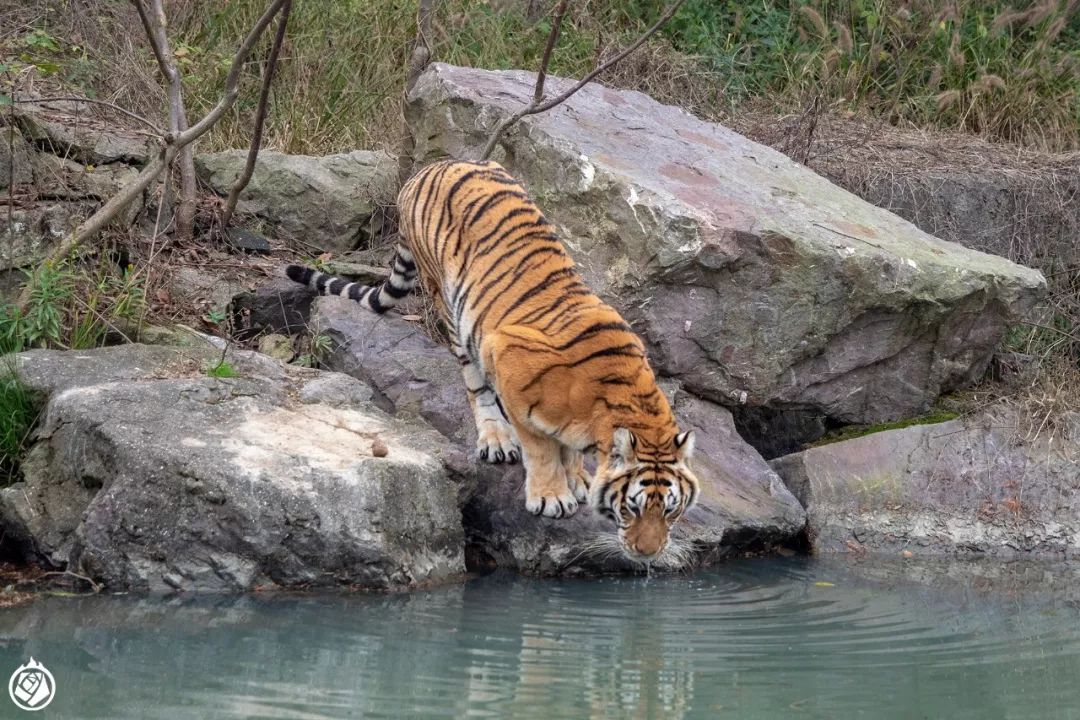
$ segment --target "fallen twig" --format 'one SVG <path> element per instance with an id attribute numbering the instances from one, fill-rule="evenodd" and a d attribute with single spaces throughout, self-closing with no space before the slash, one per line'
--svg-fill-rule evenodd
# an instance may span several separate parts
<path id="1" fill-rule="evenodd" d="M 99 593 L 105 586 L 86 576 L 71 571 L 65 570 L 63 571 L 48 571 L 43 573 L 41 577 L 54 576 L 62 576 L 74 578 L 85 582 L 89 584 L 91 588 L 95 593 Z"/>

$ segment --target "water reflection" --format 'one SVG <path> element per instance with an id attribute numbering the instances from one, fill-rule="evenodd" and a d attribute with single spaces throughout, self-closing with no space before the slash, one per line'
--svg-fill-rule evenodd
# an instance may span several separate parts
<path id="1" fill-rule="evenodd" d="M 173 601 L 128 598 L 50 599 L 22 609 L 0 611 L 0 673 L 10 672 L 31 654 L 52 669 L 59 689 L 49 717 L 96 718 L 244 717 L 249 718 L 432 717 L 594 718 L 803 717 L 1080 717 L 1080 571 L 1036 565 L 898 563 L 851 566 L 795 559 L 738 563 L 696 576 L 552 581 L 493 576 L 455 587 L 398 595 L 279 596 Z"/>

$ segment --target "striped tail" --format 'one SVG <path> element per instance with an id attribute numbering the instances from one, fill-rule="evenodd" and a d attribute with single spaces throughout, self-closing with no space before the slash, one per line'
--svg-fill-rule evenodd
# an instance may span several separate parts
<path id="1" fill-rule="evenodd" d="M 378 285 L 370 286 L 347 281 L 305 266 L 291 265 L 286 267 L 286 274 L 291 280 L 307 286 L 323 295 L 335 295 L 352 299 L 374 312 L 381 314 L 393 307 L 412 290 L 416 283 L 417 272 L 414 258 L 408 249 L 400 244 L 396 247 L 389 278 Z"/>

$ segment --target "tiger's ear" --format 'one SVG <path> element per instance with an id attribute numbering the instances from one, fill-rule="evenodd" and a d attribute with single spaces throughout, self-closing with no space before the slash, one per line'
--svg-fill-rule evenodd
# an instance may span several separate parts
<path id="1" fill-rule="evenodd" d="M 695 446 L 695 435 L 693 430 L 678 434 L 674 439 L 675 453 L 679 460 L 686 462 L 692 458 Z"/>
<path id="2" fill-rule="evenodd" d="M 619 427 L 615 431 L 613 437 L 611 451 L 609 455 L 609 462 L 613 464 L 618 464 L 627 462 L 634 459 L 637 440 L 633 433 L 628 429 Z"/>

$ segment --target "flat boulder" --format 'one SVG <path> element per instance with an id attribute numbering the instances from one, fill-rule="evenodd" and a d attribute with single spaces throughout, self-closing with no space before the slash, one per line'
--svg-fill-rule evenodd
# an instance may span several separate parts
<path id="1" fill-rule="evenodd" d="M 844 423 L 877 423 L 923 412 L 940 393 L 980 378 L 1006 329 L 1035 305 L 1046 287 L 1040 272 L 933 237 L 901 218 L 864 201 L 773 150 L 641 94 L 590 84 L 561 106 L 520 120 L 501 140 L 493 157 L 521 179 L 560 232 L 590 285 L 620 309 L 648 341 L 657 369 L 697 394 L 728 405 L 802 412 Z M 416 143 L 414 159 L 417 167 L 444 156 L 476 158 L 496 123 L 531 102 L 535 75 L 524 71 L 491 71 L 432 64 L 408 97 L 407 117 Z M 572 81 L 548 76 L 549 98 L 566 89 Z"/>
<path id="2" fill-rule="evenodd" d="M 353 249 L 367 236 L 379 230 L 379 208 L 393 203 L 397 188 L 397 161 L 386 152 L 357 150 L 347 153 L 323 156 L 292 155 L 271 151 L 260 151 L 251 180 L 239 196 L 238 210 L 269 222 L 278 230 L 327 251 L 342 252 Z M 247 151 L 231 150 L 222 152 L 197 155 L 195 159 L 197 174 L 216 193 L 226 196 L 245 166 Z"/>
<path id="3" fill-rule="evenodd" d="M 524 476 L 521 466 L 493 466 L 475 461 L 475 427 L 458 363 L 448 350 L 427 337 L 420 322 L 410 322 L 392 314 L 375 315 L 340 297 L 317 298 L 311 320 L 313 331 L 329 337 L 331 350 L 320 358 L 327 367 L 358 377 L 373 389 L 377 405 L 398 417 L 420 417 L 434 427 L 457 447 L 455 472 L 463 477 L 463 516 L 469 545 L 468 558 L 474 567 L 507 567 L 538 574 L 580 574 L 624 571 L 632 567 L 619 553 L 610 553 L 615 531 L 613 525 L 584 506 L 571 518 L 559 520 L 535 517 L 524 509 Z M 673 536 L 689 550 L 686 566 L 704 565 L 745 550 L 762 549 L 791 540 L 804 527 L 805 515 L 800 505 L 761 457 L 735 431 L 730 413 L 725 408 L 666 386 L 685 429 L 695 429 L 698 434 L 695 468 L 703 484 L 700 502 L 677 527 Z"/>
<path id="4" fill-rule="evenodd" d="M 952 421 L 893 429 L 815 447 L 774 460 L 771 464 L 807 509 L 809 534 L 819 552 L 911 552 L 917 554 L 976 553 L 1009 557 L 1021 554 L 1071 559 L 1080 558 L 1080 413 L 1065 414 L 1052 426 L 1025 425 L 1018 410 L 998 406 Z"/>
<path id="5" fill-rule="evenodd" d="M 15 112 L 15 120 L 25 138 L 46 152 L 87 165 L 106 165 L 112 163 L 143 165 L 149 161 L 153 151 L 146 135 L 119 127 L 101 117 L 85 104 L 65 101 L 19 104 Z"/>
<path id="6" fill-rule="evenodd" d="M 209 377 L 206 371 L 221 355 L 215 348 L 175 348 L 129 345 L 92 351 L 67 352 L 36 350 L 16 355 L 17 372 L 45 406 L 32 448 L 22 466 L 24 479 L 0 491 L 0 521 L 8 541 L 32 558 L 91 577 L 114 589 L 161 591 L 240 591 L 264 586 L 393 588 L 451 579 L 465 572 L 457 483 L 445 467 L 446 440 L 423 423 L 393 418 L 372 405 L 370 389 L 346 375 L 294 368 L 255 353 L 229 352 L 230 377 Z"/>

